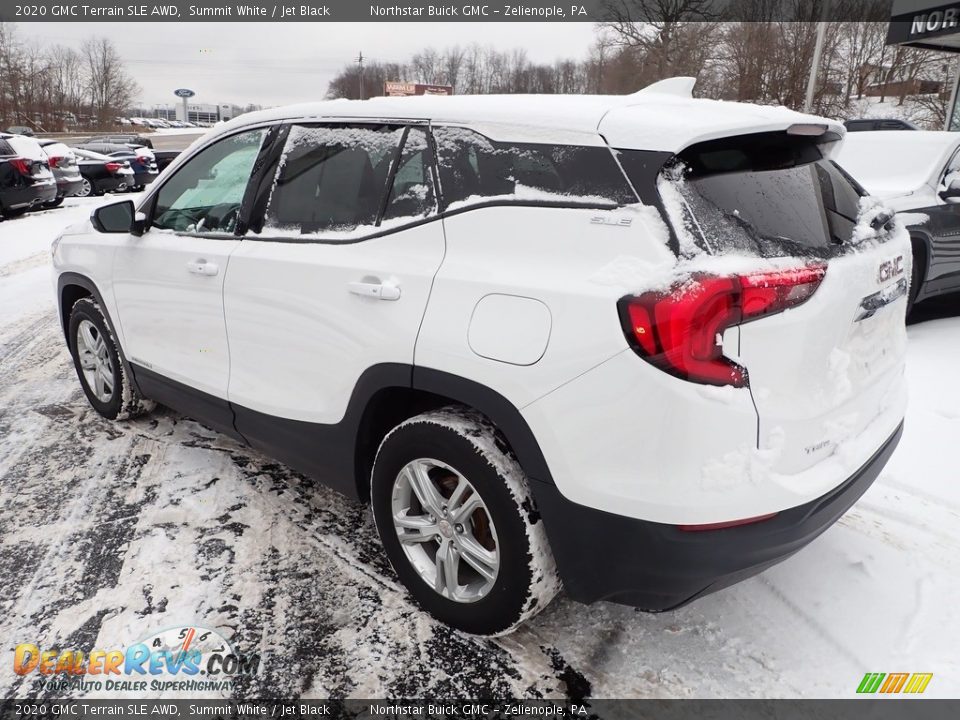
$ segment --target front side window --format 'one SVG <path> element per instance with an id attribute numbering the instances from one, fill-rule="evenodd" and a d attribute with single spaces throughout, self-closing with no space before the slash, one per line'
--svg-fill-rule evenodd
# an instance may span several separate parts
<path id="1" fill-rule="evenodd" d="M 637 202 L 635 197 L 609 149 L 605 147 L 524 143 L 495 142 L 475 131 L 457 127 L 439 127 L 434 130 L 441 185 L 445 209 L 456 209 L 473 204 L 494 201 L 534 204 L 539 202 L 588 207 L 619 205 Z"/>
<path id="2" fill-rule="evenodd" d="M 432 192 L 424 171 L 417 172 L 418 154 L 412 149 L 420 130 L 410 129 L 410 152 L 400 152 L 406 129 L 391 125 L 347 126 L 298 126 L 291 127 L 278 167 L 267 206 L 262 233 L 263 237 L 315 237 L 332 240 L 357 238 L 377 232 L 382 224 L 381 209 L 387 200 L 385 217 L 399 217 L 403 214 L 422 214 Z M 400 158 L 397 173 L 405 183 L 385 198 L 392 167 Z M 419 151 L 426 151 L 426 141 Z"/>
<path id="3" fill-rule="evenodd" d="M 157 194 L 152 226 L 156 228 L 193 233 L 232 233 L 235 228 L 250 175 L 266 133 L 266 129 L 257 129 L 228 137 L 209 146 L 185 163 L 163 186 Z"/>

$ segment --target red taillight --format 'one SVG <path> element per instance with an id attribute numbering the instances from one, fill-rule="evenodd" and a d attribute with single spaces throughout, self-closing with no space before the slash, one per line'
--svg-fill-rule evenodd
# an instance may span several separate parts
<path id="1" fill-rule="evenodd" d="M 31 176 L 31 162 L 24 158 L 16 157 L 9 160 L 10 164 L 21 174 L 25 176 Z"/>
<path id="2" fill-rule="evenodd" d="M 48 156 L 48 163 L 50 168 L 57 168 L 61 162 L 66 158 L 59 156 Z"/>
<path id="3" fill-rule="evenodd" d="M 799 305 L 813 294 L 824 277 L 826 265 L 816 265 L 802 268 L 723 277 L 697 273 L 667 292 L 650 292 L 620 300 L 620 315 L 628 340 L 641 357 L 669 374 L 698 383 L 742 387 L 748 384 L 746 369 L 724 356 L 719 340 L 727 328 Z"/>
<path id="4" fill-rule="evenodd" d="M 117 172 L 123 167 L 122 163 L 116 162 L 110 162 L 105 163 L 105 167 L 108 172 L 113 173 Z"/>
<path id="5" fill-rule="evenodd" d="M 705 524 L 685 525 L 681 525 L 677 526 L 680 531 L 693 532 L 717 530 L 735 527 L 762 522 L 774 517 L 778 514 L 777 512 L 738 520 Z"/>

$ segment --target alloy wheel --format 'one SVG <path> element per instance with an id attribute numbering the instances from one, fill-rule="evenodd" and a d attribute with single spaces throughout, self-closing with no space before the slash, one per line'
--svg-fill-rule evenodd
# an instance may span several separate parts
<path id="1" fill-rule="evenodd" d="M 458 471 L 437 460 L 422 458 L 410 462 L 402 468 L 394 482 L 391 507 L 393 523 L 405 555 L 422 580 L 443 597 L 462 603 L 476 602 L 486 597 L 495 584 L 500 568 L 500 550 L 495 526 L 486 504 L 471 483 Z"/>
<path id="2" fill-rule="evenodd" d="M 107 403 L 111 400 L 114 392 L 116 374 L 107 344 L 103 335 L 91 321 L 83 319 L 77 327 L 77 350 L 80 367 L 87 385 L 100 402 Z"/>

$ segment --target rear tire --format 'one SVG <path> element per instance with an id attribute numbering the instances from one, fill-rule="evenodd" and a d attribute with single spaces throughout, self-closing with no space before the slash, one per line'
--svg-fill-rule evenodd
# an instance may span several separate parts
<path id="1" fill-rule="evenodd" d="M 29 211 L 30 207 L 22 207 L 20 208 L 9 208 L 2 211 L 4 217 L 9 218 L 18 217 L 24 214 Z"/>
<path id="2" fill-rule="evenodd" d="M 506 634 L 547 606 L 560 587 L 554 560 L 524 473 L 494 426 L 477 414 L 453 407 L 418 415 L 397 426 L 386 437 L 378 450 L 371 478 L 371 501 L 376 525 L 386 553 L 397 574 L 417 603 L 438 620 L 469 633 L 484 635 Z"/>
<path id="3" fill-rule="evenodd" d="M 43 208 L 51 209 L 59 206 L 64 202 L 64 197 L 62 196 L 50 201 L 42 204 Z"/>
<path id="4" fill-rule="evenodd" d="M 81 187 L 76 194 L 77 197 L 88 197 L 96 193 L 94 184 L 91 179 L 86 176 L 82 176 L 82 182 Z"/>
<path id="5" fill-rule="evenodd" d="M 77 300 L 71 311 L 68 332 L 68 341 L 76 372 L 88 401 L 100 415 L 111 420 L 121 420 L 136 417 L 152 410 L 156 406 L 153 402 L 142 398 L 130 381 L 127 369 L 102 310 L 93 299 L 88 297 Z"/>

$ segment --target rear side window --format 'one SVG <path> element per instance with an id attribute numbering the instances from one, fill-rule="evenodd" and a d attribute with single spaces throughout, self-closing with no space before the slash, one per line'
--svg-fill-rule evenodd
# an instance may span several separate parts
<path id="1" fill-rule="evenodd" d="M 463 128 L 440 127 L 434 129 L 441 188 L 445 209 L 456 209 L 474 204 L 494 201 L 522 204 L 551 203 L 565 205 L 581 205 L 589 207 L 619 205 L 637 202 L 635 197 L 609 149 L 601 147 L 525 143 L 521 144 L 496 142 L 475 131 Z"/>
<path id="2" fill-rule="evenodd" d="M 293 126 L 289 133 L 270 194 L 261 235 L 267 237 L 314 237 L 330 240 L 349 240 L 373 234 L 384 228 L 404 224 L 435 212 L 435 202 L 426 135 L 421 128 L 388 125 L 363 126 Z"/>
<path id="3" fill-rule="evenodd" d="M 778 133 L 760 133 L 698 144 L 682 152 L 664 168 L 658 186 L 665 206 L 679 238 L 681 253 L 691 254 L 701 247 L 718 254 L 740 251 L 767 256 L 800 255 L 827 255 L 833 247 L 850 240 L 858 216 L 861 193 L 855 183 L 832 162 L 824 158 L 819 139 Z"/>
<path id="4" fill-rule="evenodd" d="M 0 155 L 13 155 L 15 154 L 11 146 L 4 140 L 0 140 Z"/>

